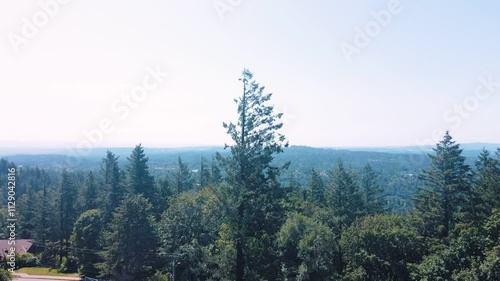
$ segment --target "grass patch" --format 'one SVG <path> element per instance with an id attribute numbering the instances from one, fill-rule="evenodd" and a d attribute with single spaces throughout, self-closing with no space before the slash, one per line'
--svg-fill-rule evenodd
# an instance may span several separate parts
<path id="1" fill-rule="evenodd" d="M 52 276 L 76 277 L 80 277 L 81 276 L 77 273 L 73 273 L 69 274 L 65 273 L 60 273 L 55 269 L 40 267 L 27 267 L 16 270 L 15 272 L 28 274 L 31 275 Z"/>

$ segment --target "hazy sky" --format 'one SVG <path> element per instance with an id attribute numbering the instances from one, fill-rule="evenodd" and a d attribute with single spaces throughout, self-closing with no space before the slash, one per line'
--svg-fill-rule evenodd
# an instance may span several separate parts
<path id="1" fill-rule="evenodd" d="M 96 146 L 131 146 L 138 143 L 151 147 L 221 145 L 229 141 L 221 124 L 236 119 L 233 99 L 242 93 L 238 78 L 243 68 L 249 68 L 261 84 L 274 94 L 272 102 L 285 114 L 284 132 L 291 144 L 318 146 L 390 146 L 411 145 L 437 141 L 442 129 L 450 129 L 458 142 L 500 142 L 500 35 L 499 1 L 381 1 L 199 0 L 156 0 L 128 1 L 67 0 L 14 1 L 0 0 L 0 86 L 2 121 L 0 146 L 85 146 L 85 142 L 94 142 Z"/>

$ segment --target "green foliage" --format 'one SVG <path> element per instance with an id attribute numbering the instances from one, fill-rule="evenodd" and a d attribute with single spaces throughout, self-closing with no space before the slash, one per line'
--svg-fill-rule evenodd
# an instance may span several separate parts
<path id="1" fill-rule="evenodd" d="M 456 232 L 450 240 L 448 245 L 442 245 L 429 255 L 425 257 L 421 264 L 416 267 L 416 271 L 412 275 L 415 280 L 488 280 L 486 276 L 497 274 L 495 267 L 495 243 L 489 239 L 485 232 L 480 229 L 473 227 L 464 226 L 463 228 L 457 228 Z"/>
<path id="2" fill-rule="evenodd" d="M 8 281 L 12 280 L 12 278 L 9 272 L 7 272 L 9 271 L 2 268 L 0 268 L 0 281 Z"/>
<path id="3" fill-rule="evenodd" d="M 98 276 L 98 269 L 94 266 L 101 261 L 97 252 L 101 249 L 100 241 L 103 225 L 103 215 L 101 211 L 96 209 L 92 209 L 81 214 L 77 221 L 76 221 L 71 239 L 72 244 L 74 248 L 74 253 L 78 261 L 80 274 L 81 273 L 87 276 Z"/>
<path id="4" fill-rule="evenodd" d="M 58 271 L 58 272 L 63 273 L 76 273 L 78 269 L 78 265 L 77 260 L 76 258 L 72 256 L 67 256 L 69 257 L 63 257 L 62 262 Z"/>
<path id="5" fill-rule="evenodd" d="M 214 267 L 218 267 L 208 260 L 208 252 L 216 242 L 220 228 L 223 211 L 223 205 L 217 196 L 214 189 L 209 188 L 205 188 L 197 192 L 187 192 L 181 193 L 174 197 L 170 198 L 168 209 L 164 212 L 160 223 L 162 236 L 162 251 L 168 255 L 174 253 L 176 257 L 176 261 L 182 264 L 176 267 L 176 275 L 188 275 L 194 278 L 200 278 L 208 274 L 208 270 L 207 266 Z M 200 256 L 195 256 L 194 253 L 200 253 Z M 168 258 L 170 262 L 172 258 Z"/>
<path id="6" fill-rule="evenodd" d="M 43 266 L 47 266 L 53 268 L 57 268 L 59 264 L 58 259 L 58 251 L 59 247 L 53 242 L 47 241 L 44 246 L 43 251 L 41 254 L 41 256 L 40 260 Z"/>
<path id="7" fill-rule="evenodd" d="M 360 186 L 362 197 L 364 204 L 365 212 L 367 215 L 380 214 L 384 212 L 385 207 L 385 203 L 383 195 L 383 191 L 379 184 L 378 179 L 378 174 L 372 169 L 371 165 L 367 164 L 363 169 L 361 175 L 360 182 Z"/>
<path id="8" fill-rule="evenodd" d="M 18 208 L 23 211 L 19 213 L 19 220 L 18 224 L 19 228 L 18 233 L 19 236 L 28 239 L 34 239 L 36 235 L 36 225 L 37 221 L 36 212 L 37 198 L 33 188 L 31 185 L 26 185 L 26 193 L 22 195 L 16 203 Z"/>
<path id="9" fill-rule="evenodd" d="M 488 236 L 489 240 L 493 243 L 499 245 L 500 243 L 500 208 L 494 208 L 491 215 L 485 222 L 484 227 L 485 231 Z"/>
<path id="10" fill-rule="evenodd" d="M 201 157 L 201 161 L 199 173 L 199 182 L 200 188 L 203 188 L 209 186 L 211 183 L 211 177 L 210 170 L 208 166 L 207 161 L 205 157 Z"/>
<path id="11" fill-rule="evenodd" d="M 350 227 L 344 231 L 340 242 L 342 250 L 344 254 L 345 268 L 345 274 L 348 280 L 409 280 L 409 271 L 408 264 L 419 262 L 422 249 L 422 244 L 415 230 L 408 226 L 404 218 L 398 215 L 376 215 L 366 217 L 357 221 Z"/>
<path id="12" fill-rule="evenodd" d="M 483 150 L 476 162 L 477 173 L 476 178 L 476 184 L 474 189 L 475 193 L 474 195 L 478 197 L 474 203 L 476 203 L 476 209 L 479 219 L 484 219 L 491 214 L 492 210 L 500 206 L 500 159 L 493 158 L 487 150 Z"/>
<path id="13" fill-rule="evenodd" d="M 218 265 L 216 271 L 215 269 L 213 277 L 217 280 L 226 280 L 224 281 L 234 280 L 235 273 L 234 266 L 234 261 L 236 258 L 236 250 L 235 245 L 234 236 L 231 229 L 229 225 L 225 223 L 223 223 L 220 228 L 217 239 L 215 242 L 215 252 L 213 260 Z"/>
<path id="14" fill-rule="evenodd" d="M 150 175 L 148 165 L 148 157 L 146 157 L 144 152 L 144 148 L 139 143 L 134 149 L 131 155 L 127 158 L 128 162 L 127 171 L 128 179 L 127 177 L 127 182 L 129 190 L 134 194 L 142 194 L 147 199 L 152 202 L 155 195 L 154 180 L 152 176 Z"/>
<path id="15" fill-rule="evenodd" d="M 283 277 L 287 279 L 308 280 L 330 280 L 334 275 L 335 270 L 334 263 L 338 256 L 338 249 L 334 246 L 336 245 L 335 236 L 329 228 L 322 224 L 317 222 L 310 218 L 300 214 L 292 214 L 285 222 L 280 231 L 277 238 L 277 242 L 279 246 L 281 259 L 283 263 Z"/>
<path id="16" fill-rule="evenodd" d="M 480 271 L 479 280 L 492 281 L 500 280 L 500 246 L 496 246 L 492 249 L 485 253 L 486 256 L 483 262 L 480 266 L 479 271 Z"/>
<path id="17" fill-rule="evenodd" d="M 359 187 L 355 178 L 353 171 L 344 167 L 343 163 L 340 159 L 330 175 L 330 182 L 327 195 L 327 206 L 331 209 L 333 214 L 337 219 L 336 225 L 337 233 L 339 236 L 344 229 L 350 226 L 350 224 L 363 215 L 364 208 Z"/>
<path id="18" fill-rule="evenodd" d="M 486 221 L 484 225 L 484 229 L 487 243 L 492 246 L 487 249 L 484 253 L 484 259 L 482 263 L 479 267 L 479 272 L 480 280 L 500 280 L 500 208 L 492 209 L 492 214 Z"/>
<path id="19" fill-rule="evenodd" d="M 37 192 L 35 202 L 32 202 L 35 206 L 36 211 L 34 216 L 35 228 L 35 240 L 45 245 L 47 241 L 56 241 L 59 237 L 59 223 L 58 208 L 59 200 L 55 200 L 53 199 L 59 197 L 58 191 L 54 188 L 50 188 L 50 181 L 46 178 L 41 184 L 41 190 Z M 42 263 L 43 265 L 43 258 Z"/>
<path id="20" fill-rule="evenodd" d="M 310 178 L 310 186 L 312 197 L 313 202 L 320 205 L 324 205 L 326 201 L 325 194 L 325 186 L 323 181 L 320 175 L 313 169 L 312 170 Z"/>
<path id="21" fill-rule="evenodd" d="M 465 157 L 461 155 L 462 151 L 457 143 L 456 145 L 447 131 L 442 141 L 440 141 L 434 149 L 435 155 L 429 155 L 432 162 L 430 170 L 425 172 L 421 175 L 424 185 L 418 192 L 415 198 L 415 206 L 417 214 L 421 219 L 420 226 L 420 230 L 423 235 L 428 237 L 443 238 L 447 237 L 457 223 L 461 223 L 470 222 L 472 206 L 469 204 L 473 202 L 469 200 L 471 196 L 472 174 L 471 168 L 465 164 Z"/>
<path id="22" fill-rule="evenodd" d="M 0 211 L 0 221 L 5 222 L 7 221 L 8 217 L 8 210 L 5 208 L 1 208 Z M 0 230 L 0 239 L 8 239 L 9 235 L 9 232 L 7 228 L 5 227 L 1 227 Z"/>
<path id="23" fill-rule="evenodd" d="M 164 175 L 157 183 L 155 189 L 156 187 L 156 192 L 157 196 L 154 198 L 152 203 L 154 207 L 155 217 L 157 221 L 159 221 L 163 213 L 168 207 L 168 199 L 172 197 L 176 193 L 172 189 L 170 178 L 168 175 Z"/>
<path id="24" fill-rule="evenodd" d="M 63 257 L 68 257 L 69 246 L 69 241 L 73 228 L 73 226 L 77 218 L 77 199 L 77 192 L 76 187 L 71 175 L 65 170 L 63 170 L 61 176 L 59 187 L 60 191 L 59 212 L 59 227 L 60 231 L 59 244 L 60 250 L 59 252 L 60 260 L 59 262 L 61 265 Z"/>
<path id="25" fill-rule="evenodd" d="M 154 275 L 148 278 L 147 277 L 147 281 L 168 281 L 170 280 L 169 276 L 171 275 L 167 274 L 164 274 L 159 271 L 156 271 Z"/>
<path id="26" fill-rule="evenodd" d="M 151 204 L 141 195 L 130 195 L 124 199 L 115 212 L 111 221 L 104 232 L 103 238 L 104 245 L 106 245 L 100 255 L 103 262 L 97 265 L 101 272 L 101 276 L 105 278 L 110 278 L 114 280 L 143 280 L 152 273 L 152 267 L 157 260 L 156 251 L 158 247 L 158 239 L 156 225 L 153 217 Z"/>
<path id="27" fill-rule="evenodd" d="M 118 157 L 109 150 L 106 153 L 106 157 L 102 159 L 101 166 L 101 175 L 103 179 L 102 203 L 102 208 L 104 211 L 104 221 L 109 222 L 115 209 L 117 208 L 124 196 L 125 192 L 124 188 L 122 184 L 122 178 L 120 174 L 120 170 L 118 164 Z"/>
<path id="28" fill-rule="evenodd" d="M 19 268 L 26 267 L 36 267 L 41 265 L 41 263 L 37 256 L 31 253 L 23 253 L 18 255 L 17 256 L 16 260 L 16 264 Z"/>
<path id="29" fill-rule="evenodd" d="M 80 204 L 79 202 L 81 212 L 93 209 L 97 209 L 99 204 L 98 199 L 99 197 L 97 183 L 93 173 L 89 172 L 86 177 L 83 185 L 80 191 Z"/>
<path id="30" fill-rule="evenodd" d="M 221 203 L 213 190 L 206 188 L 197 193 L 185 192 L 171 198 L 169 202 L 169 207 L 162 216 L 161 224 L 163 236 L 164 245 L 166 252 L 173 252 L 180 246 L 191 243 L 195 239 L 199 241 L 202 245 L 207 245 L 214 241 L 219 229 L 219 224 L 221 213 Z"/>
<path id="31" fill-rule="evenodd" d="M 187 163 L 183 162 L 180 156 L 178 159 L 178 165 L 177 169 L 174 174 L 174 187 L 175 193 L 179 193 L 188 191 L 192 189 L 193 185 L 192 176 L 191 172 L 188 167 Z M 206 169 L 204 169 L 205 174 L 206 173 Z"/>
<path id="32" fill-rule="evenodd" d="M 215 157 L 212 157 L 212 160 L 210 168 L 210 173 L 211 177 L 210 179 L 210 183 L 212 186 L 216 186 L 222 183 L 222 172 Z"/>
<path id="33" fill-rule="evenodd" d="M 230 148 L 232 154 L 227 157 L 217 156 L 225 170 L 226 180 L 229 186 L 230 203 L 236 211 L 231 218 L 235 230 L 236 252 L 236 259 L 235 264 L 236 270 L 235 277 L 236 281 L 265 279 L 276 280 L 280 266 L 278 260 L 273 238 L 282 222 L 284 213 L 280 204 L 283 193 L 279 186 L 277 178 L 281 169 L 272 165 L 275 154 L 280 153 L 288 144 L 279 132 L 283 124 L 279 121 L 282 116 L 281 112 L 275 115 L 273 106 L 267 105 L 271 98 L 272 94 L 264 94 L 265 89 L 253 80 L 253 74 L 245 68 L 240 79 L 243 85 L 243 92 L 241 97 L 235 100 L 239 117 L 237 123 L 222 123 L 234 143 Z"/>

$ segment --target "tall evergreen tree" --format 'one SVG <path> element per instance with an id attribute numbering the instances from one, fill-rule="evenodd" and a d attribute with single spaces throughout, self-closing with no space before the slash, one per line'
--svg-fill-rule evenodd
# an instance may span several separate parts
<path id="1" fill-rule="evenodd" d="M 77 194 L 76 186 L 75 185 L 71 178 L 71 176 L 66 170 L 62 170 L 61 179 L 59 186 L 60 190 L 59 214 L 60 232 L 59 245 L 60 249 L 60 263 L 62 263 L 62 258 L 68 256 L 69 241 L 72 231 L 73 225 L 77 218 L 76 202 Z"/>
<path id="2" fill-rule="evenodd" d="M 222 181 L 223 180 L 221 170 L 215 157 L 212 157 L 211 165 L 210 170 L 211 179 L 210 177 L 210 183 L 212 186 L 216 186 L 220 184 Z"/>
<path id="3" fill-rule="evenodd" d="M 211 176 L 210 171 L 206 158 L 202 156 L 201 159 L 200 169 L 199 174 L 199 178 L 200 188 L 202 188 L 206 187 L 210 184 Z"/>
<path id="4" fill-rule="evenodd" d="M 103 184 L 104 188 L 103 197 L 104 221 L 109 221 L 114 210 L 117 208 L 125 194 L 122 182 L 122 178 L 118 164 L 118 157 L 109 150 L 106 153 L 106 157 L 102 159 L 101 168 L 101 172 L 103 179 Z"/>
<path id="5" fill-rule="evenodd" d="M 98 196 L 99 198 L 97 184 L 94 176 L 92 172 L 89 172 L 85 178 L 84 183 L 81 189 L 80 190 L 80 204 L 81 211 L 82 213 L 88 210 L 92 209 L 96 209 L 98 206 Z"/>
<path id="6" fill-rule="evenodd" d="M 384 212 L 385 202 L 384 203 L 383 191 L 379 184 L 378 180 L 378 176 L 376 172 L 372 168 L 368 163 L 364 168 L 361 174 L 360 185 L 365 208 L 365 213 L 370 215 L 375 214 L 380 214 Z"/>
<path id="7" fill-rule="evenodd" d="M 26 239 L 34 239 L 36 236 L 36 231 L 35 227 L 37 222 L 36 221 L 36 217 L 37 197 L 33 187 L 28 183 L 25 188 L 26 190 L 25 194 L 23 194 L 17 202 L 17 209 L 20 210 L 19 215 L 19 226 L 18 235 Z"/>
<path id="8" fill-rule="evenodd" d="M 153 202 L 150 202 L 153 206 L 155 214 L 156 219 L 158 220 L 161 218 L 161 214 L 168 208 L 169 204 L 168 204 L 170 197 L 174 194 L 169 177 L 166 174 L 165 176 L 159 179 L 156 186 L 157 192 L 157 196 Z"/>
<path id="9" fill-rule="evenodd" d="M 349 227 L 355 220 L 363 215 L 364 208 L 360 190 L 352 170 L 345 168 L 343 163 L 340 159 L 330 175 L 330 183 L 327 192 L 327 205 L 333 214 L 334 220 L 333 229 L 337 239 L 337 243 L 342 237 L 343 231 Z M 339 251 L 335 261 L 338 273 L 342 274 L 344 268 L 343 253 L 341 248 L 339 245 Z"/>
<path id="10" fill-rule="evenodd" d="M 9 163 L 6 159 L 2 158 L 0 158 L 0 179 L 2 183 L 5 183 L 6 182 L 9 165 Z M 3 206 L 7 205 L 7 197 L 5 196 L 0 196 L 0 204 Z M 5 188 L 3 184 L 1 185 L 0 186 L 0 191 L 3 193 L 1 194 L 6 194 L 8 191 L 6 187 Z"/>
<path id="11" fill-rule="evenodd" d="M 451 231 L 458 222 L 463 222 L 466 216 L 465 212 L 469 209 L 468 202 L 470 202 L 471 194 L 472 171 L 469 165 L 465 164 L 465 158 L 462 154 L 462 149 L 453 140 L 447 131 L 445 136 L 437 145 L 434 149 L 435 155 L 428 155 L 431 159 L 431 165 L 430 170 L 423 172 L 421 176 L 424 186 L 418 190 L 415 199 L 415 207 L 417 214 L 422 220 L 422 233 L 427 236 L 436 237 L 448 237 Z"/>
<path id="12" fill-rule="evenodd" d="M 52 225 L 57 221 L 49 218 L 56 218 L 57 208 L 55 208 L 56 202 L 48 198 L 53 198 L 50 193 L 49 187 L 51 183 L 50 179 L 46 172 L 42 170 L 41 175 L 41 190 L 37 194 L 37 198 L 35 201 L 35 210 L 36 208 L 35 219 L 36 222 L 35 227 L 35 231 L 36 233 L 35 240 L 39 242 L 43 245 L 45 245 L 46 240 L 51 238 L 54 233 L 53 229 L 57 229 Z"/>
<path id="13" fill-rule="evenodd" d="M 286 181 L 287 181 L 285 185 L 286 191 L 288 193 L 301 193 L 304 195 L 305 192 L 301 192 L 306 190 L 302 189 L 304 188 L 301 188 L 301 184 L 299 178 L 299 173 L 296 171 L 288 171 L 287 175 L 286 176 Z"/>
<path id="14" fill-rule="evenodd" d="M 180 156 L 178 159 L 178 166 L 176 171 L 175 172 L 174 176 L 176 193 L 186 192 L 187 191 L 191 190 L 193 186 L 192 177 L 191 171 L 189 169 L 187 163 L 183 162 Z"/>
<path id="15" fill-rule="evenodd" d="M 253 80 L 253 74 L 245 68 L 240 79 L 243 85 L 243 92 L 241 97 L 235 100 L 239 117 L 237 123 L 222 123 L 234 142 L 231 146 L 225 145 L 231 149 L 230 156 L 223 158 L 220 154 L 216 155 L 223 163 L 227 176 L 227 181 L 231 188 L 233 204 L 236 211 L 234 221 L 236 249 L 235 280 L 240 281 L 248 279 L 276 280 L 280 269 L 276 248 L 273 241 L 280 226 L 284 219 L 284 215 L 280 205 L 282 194 L 277 178 L 281 168 L 273 166 L 272 161 L 275 154 L 282 152 L 283 147 L 288 145 L 284 136 L 277 132 L 283 127 L 280 121 L 282 113 L 274 113 L 274 107 L 267 104 L 273 94 L 264 94 L 265 88 Z"/>
<path id="16" fill-rule="evenodd" d="M 491 215 L 492 210 L 500 205 L 500 160 L 492 157 L 488 151 L 483 149 L 476 163 L 477 172 L 475 181 L 474 192 L 478 209 L 479 216 L 483 220 Z"/>
<path id="17" fill-rule="evenodd" d="M 326 202 L 325 193 L 325 185 L 321 177 L 313 168 L 311 173 L 310 180 L 310 186 L 312 197 L 313 202 L 317 204 L 322 205 Z"/>
<path id="18" fill-rule="evenodd" d="M 353 172 L 351 169 L 345 168 L 343 163 L 340 159 L 330 175 L 330 184 L 328 190 L 328 207 L 332 209 L 333 214 L 338 220 L 338 226 L 337 224 L 338 232 L 340 233 L 359 217 L 363 215 L 364 209 L 363 202 L 360 191 Z"/>
<path id="19" fill-rule="evenodd" d="M 145 155 L 143 147 L 139 144 L 133 149 L 131 156 L 127 158 L 129 162 L 127 167 L 128 183 L 129 188 L 132 193 L 137 194 L 143 194 L 145 198 L 152 202 L 152 200 L 155 196 L 154 180 L 149 171 L 148 164 L 148 159 Z"/>
<path id="20" fill-rule="evenodd" d="M 123 200 L 113 215 L 113 219 L 109 224 L 104 234 L 104 242 L 106 246 L 104 250 L 100 255 L 103 262 L 97 265 L 101 272 L 101 276 L 105 278 L 120 281 L 145 280 L 148 276 L 152 275 L 152 266 L 156 261 L 156 250 L 159 245 L 157 227 L 153 216 L 151 203 L 141 195 L 130 195 Z"/>

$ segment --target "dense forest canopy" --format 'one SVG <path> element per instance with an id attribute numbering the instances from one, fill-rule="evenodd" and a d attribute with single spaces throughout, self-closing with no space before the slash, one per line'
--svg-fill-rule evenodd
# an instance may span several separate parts
<path id="1" fill-rule="evenodd" d="M 52 155 L 39 156 L 35 165 L 17 166 L 18 238 L 33 239 L 37 249 L 36 263 L 105 280 L 413 280 L 500 280 L 500 148 L 495 151 L 483 150 L 478 157 L 467 157 L 448 131 L 429 155 L 345 151 L 289 146 L 285 136 L 281 134 L 282 116 L 271 104 L 272 95 L 254 79 L 250 71 L 244 70 L 241 77 L 242 93 L 236 104 L 238 119 L 223 125 L 232 140 L 223 152 L 217 149 L 173 154 L 155 153 L 151 157 L 140 143 L 124 157 L 111 151 L 104 152 L 98 163 L 93 159 L 81 161 L 79 166 L 53 165 L 62 162 L 62 156 Z M 7 169 L 28 156 L 18 156 L 0 160 L 0 182 L 7 182 Z M 7 221 L 6 199 L 2 198 L 1 220 Z M 4 240 L 8 237 L 7 228 L 1 228 L 0 234 Z M 2 194 L 6 194 L 6 188 L 2 183 Z"/>

